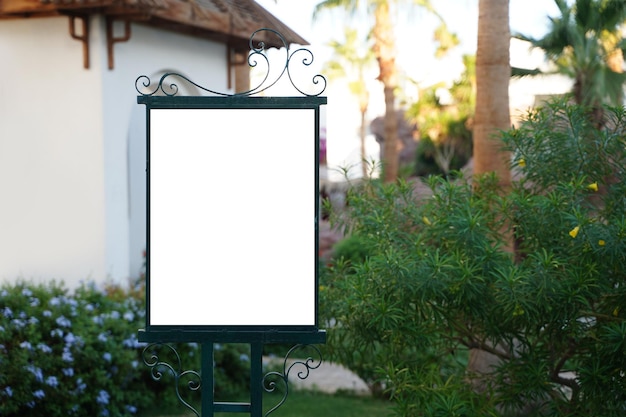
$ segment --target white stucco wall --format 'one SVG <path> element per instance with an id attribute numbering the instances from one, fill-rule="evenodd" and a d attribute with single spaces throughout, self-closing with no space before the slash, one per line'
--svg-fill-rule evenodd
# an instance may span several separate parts
<path id="1" fill-rule="evenodd" d="M 0 276 L 3 280 L 24 279 L 59 279 L 76 280 L 102 276 L 104 269 L 104 212 L 102 142 L 102 99 L 97 72 L 83 70 L 82 46 L 68 35 L 68 18 L 51 18 L 0 21 L 0 34 L 0 146 Z M 92 65 L 98 66 L 97 56 L 92 56 Z"/>
<path id="2" fill-rule="evenodd" d="M 108 70 L 106 62 L 102 59 L 104 120 L 104 161 L 107 174 L 105 178 L 106 220 L 106 273 L 114 277 L 135 277 L 139 275 L 143 261 L 142 254 L 145 247 L 145 227 L 146 223 L 145 188 L 145 106 L 137 104 L 135 82 L 138 76 L 147 75 L 156 83 L 162 71 L 174 71 L 185 75 L 201 85 L 220 91 L 226 91 L 227 76 L 226 50 L 224 45 L 184 35 L 160 30 L 143 25 L 132 25 L 132 34 L 130 42 L 115 44 L 115 70 Z M 181 94 L 197 93 L 181 90 Z M 116 33 L 121 33 L 121 26 L 116 28 Z M 102 52 L 107 52 L 103 43 Z"/>
<path id="3" fill-rule="evenodd" d="M 91 69 L 83 69 L 82 45 L 69 36 L 67 17 L 0 21 L 0 209 L 0 282 L 21 279 L 38 281 L 58 279 L 73 287 L 82 279 L 124 281 L 139 274 L 145 233 L 145 187 L 142 191 L 145 165 L 145 125 L 143 107 L 136 104 L 135 80 L 139 74 L 152 75 L 165 68 L 180 71 L 201 83 L 222 91 L 226 89 L 225 47 L 219 44 L 137 25 L 132 26 L 133 33 L 129 42 L 115 44 L 115 70 L 107 69 L 104 19 L 95 16 L 91 23 Z"/>

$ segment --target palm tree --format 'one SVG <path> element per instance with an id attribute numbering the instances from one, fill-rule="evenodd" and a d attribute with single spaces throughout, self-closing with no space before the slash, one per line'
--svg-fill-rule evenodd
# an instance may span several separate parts
<path id="1" fill-rule="evenodd" d="M 419 90 L 419 100 L 413 104 L 406 112 L 407 118 L 416 122 L 419 130 L 420 139 L 415 171 L 416 175 L 429 175 L 439 172 L 447 176 L 452 169 L 459 169 L 463 167 L 471 156 L 471 128 L 475 106 L 476 87 L 475 78 L 475 65 L 476 61 L 474 55 L 463 55 L 463 61 L 465 69 L 461 75 L 460 79 L 456 80 L 450 88 L 446 90 L 449 94 L 449 99 L 442 102 L 439 93 L 445 88 L 445 83 L 438 83 Z M 429 164 L 432 159 L 439 170 Z"/>
<path id="2" fill-rule="evenodd" d="M 510 75 L 510 55 L 509 0 L 479 0 L 478 36 L 476 62 L 476 104 L 473 134 L 474 146 L 474 175 L 489 173 L 496 173 L 505 193 L 511 183 L 511 178 L 507 153 L 503 152 L 501 144 L 495 136 L 501 131 L 510 128 L 509 98 L 508 91 Z M 468 369 L 471 375 L 488 375 L 498 361 L 497 357 L 481 348 L 470 349 Z M 482 378 L 471 379 L 475 389 L 484 390 L 485 386 L 481 382 Z M 512 239 L 507 231 L 503 231 L 508 248 L 512 252 L 513 248 Z"/>
<path id="3" fill-rule="evenodd" d="M 342 8 L 353 14 L 364 3 L 375 18 L 372 29 L 373 45 L 373 51 L 379 66 L 379 79 L 383 85 L 385 104 L 383 157 L 383 178 L 385 182 L 395 181 L 398 175 L 398 123 L 395 105 L 395 92 L 397 85 L 396 48 L 392 14 L 392 6 L 400 0 L 323 0 L 315 8 L 314 17 L 323 10 L 334 8 Z M 412 3 L 425 8 L 429 11 L 435 13 L 430 0 L 414 0 Z M 438 37 L 448 40 L 441 33 Z"/>
<path id="4" fill-rule="evenodd" d="M 357 97 L 359 105 L 360 117 L 360 128 L 359 128 L 362 175 L 364 178 L 368 176 L 368 171 L 366 162 L 367 156 L 365 143 L 367 126 L 366 122 L 369 103 L 369 93 L 364 75 L 366 70 L 373 65 L 374 59 L 374 55 L 371 49 L 365 44 L 360 43 L 357 30 L 347 27 L 345 30 L 345 44 L 335 40 L 328 44 L 333 50 L 333 59 L 325 64 L 324 72 L 328 75 L 330 79 L 339 78 L 349 78 L 348 86 L 352 94 Z"/>
<path id="5" fill-rule="evenodd" d="M 554 0 L 560 11 L 560 17 L 550 18 L 550 29 L 544 37 L 538 39 L 520 34 L 515 34 L 516 38 L 530 42 L 533 47 L 542 49 L 556 68 L 555 72 L 567 75 L 574 80 L 573 95 L 576 103 L 599 109 L 602 103 L 622 104 L 623 94 L 623 87 L 626 77 L 622 70 L 626 45 L 619 30 L 626 19 L 626 2 L 614 0 L 578 0 L 570 7 L 565 0 Z M 520 76 L 542 74 L 539 70 L 526 70 L 513 68 L 513 76 Z"/>
<path id="6" fill-rule="evenodd" d="M 496 173 L 501 184 L 506 187 L 511 183 L 510 174 L 507 154 L 503 153 L 500 143 L 494 137 L 499 131 L 508 129 L 510 125 L 509 100 L 508 89 L 511 70 L 509 60 L 510 37 L 509 24 L 509 0 L 479 0 L 478 39 L 476 61 L 476 104 L 473 134 L 474 142 L 474 174 L 478 175 L 489 172 Z"/>

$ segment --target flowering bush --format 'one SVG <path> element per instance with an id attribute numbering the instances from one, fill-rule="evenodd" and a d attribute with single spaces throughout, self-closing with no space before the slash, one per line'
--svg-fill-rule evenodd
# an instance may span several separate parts
<path id="1" fill-rule="evenodd" d="M 137 388 L 141 380 L 141 374 L 137 351 L 140 346 L 136 337 L 138 319 L 144 314 L 142 304 L 134 297 L 118 303 L 92 286 L 81 287 L 73 297 L 59 285 L 38 286 L 23 284 L 4 286 L 0 293 L 0 391 L 0 413 L 4 416 L 60 416 L 75 415 L 116 416 L 133 414 L 151 398 Z"/>
<path id="2" fill-rule="evenodd" d="M 118 287 L 98 288 L 92 284 L 80 286 L 72 295 L 62 286 L 54 283 L 43 285 L 20 283 L 0 288 L 0 413 L 3 417 L 42 416 L 130 416 L 147 407 L 159 407 L 172 408 L 177 402 L 173 387 L 165 375 L 163 380 L 157 382 L 152 379 L 142 359 L 143 344 L 137 341 L 137 330 L 145 325 L 145 308 L 142 291 L 128 291 Z M 240 374 L 247 378 L 249 366 L 238 347 L 226 346 L 216 350 L 216 388 L 226 395 L 235 395 L 245 389 L 247 381 L 242 382 Z M 176 347 L 186 367 L 200 371 L 200 355 L 198 345 L 189 343 Z"/>
<path id="3" fill-rule="evenodd" d="M 404 182 L 388 185 L 373 181 L 350 192 L 343 225 L 366 241 L 370 253 L 363 262 L 345 265 L 338 259 L 324 277 L 321 312 L 336 326 L 329 333 L 328 347 L 333 357 L 387 388 L 400 416 L 591 416 L 616 417 L 626 415 L 626 109 L 605 109 L 605 120 L 601 129 L 589 119 L 587 109 L 558 102 L 530 114 L 522 127 L 503 134 L 504 143 L 513 153 L 513 167 L 519 179 L 510 188 L 503 191 L 494 177 L 477 178 L 472 184 L 461 178 L 450 180 L 432 178 L 428 195 L 416 195 L 412 186 Z M 491 354 L 489 371 L 477 373 L 469 359 L 478 350 Z M 509 235 L 516 239 L 515 257 L 505 249 Z"/>

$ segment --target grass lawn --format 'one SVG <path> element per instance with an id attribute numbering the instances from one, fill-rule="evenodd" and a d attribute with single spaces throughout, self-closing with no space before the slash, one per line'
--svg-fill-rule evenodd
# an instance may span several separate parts
<path id="1" fill-rule="evenodd" d="M 368 397 L 363 397 L 344 395 L 331 395 L 308 391 L 296 391 L 290 393 L 285 403 L 273 413 L 269 415 L 272 417 L 386 417 L 390 415 L 390 403 L 382 400 L 378 400 Z M 220 414 L 219 417 L 234 417 L 224 414 Z"/>
<path id="2" fill-rule="evenodd" d="M 270 415 L 270 417 L 387 417 L 391 414 L 389 402 L 368 397 L 362 397 L 339 394 L 340 395 L 330 395 L 317 392 L 305 391 L 292 391 L 283 405 Z M 161 417 L 190 417 L 194 414 L 183 412 L 184 407 L 181 406 L 181 414 L 170 414 L 166 416 L 149 413 L 150 417 L 154 415 Z M 243 417 L 250 415 L 246 413 L 216 413 L 214 417 Z M 271 407 L 278 398 L 264 398 L 264 412 Z"/>

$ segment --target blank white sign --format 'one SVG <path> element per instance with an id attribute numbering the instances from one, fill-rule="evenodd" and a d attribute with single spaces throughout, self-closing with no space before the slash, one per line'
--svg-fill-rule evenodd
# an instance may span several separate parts
<path id="1" fill-rule="evenodd" d="M 315 199 L 315 109 L 150 109 L 149 176 L 149 324 L 173 326 L 315 326 Z"/>

